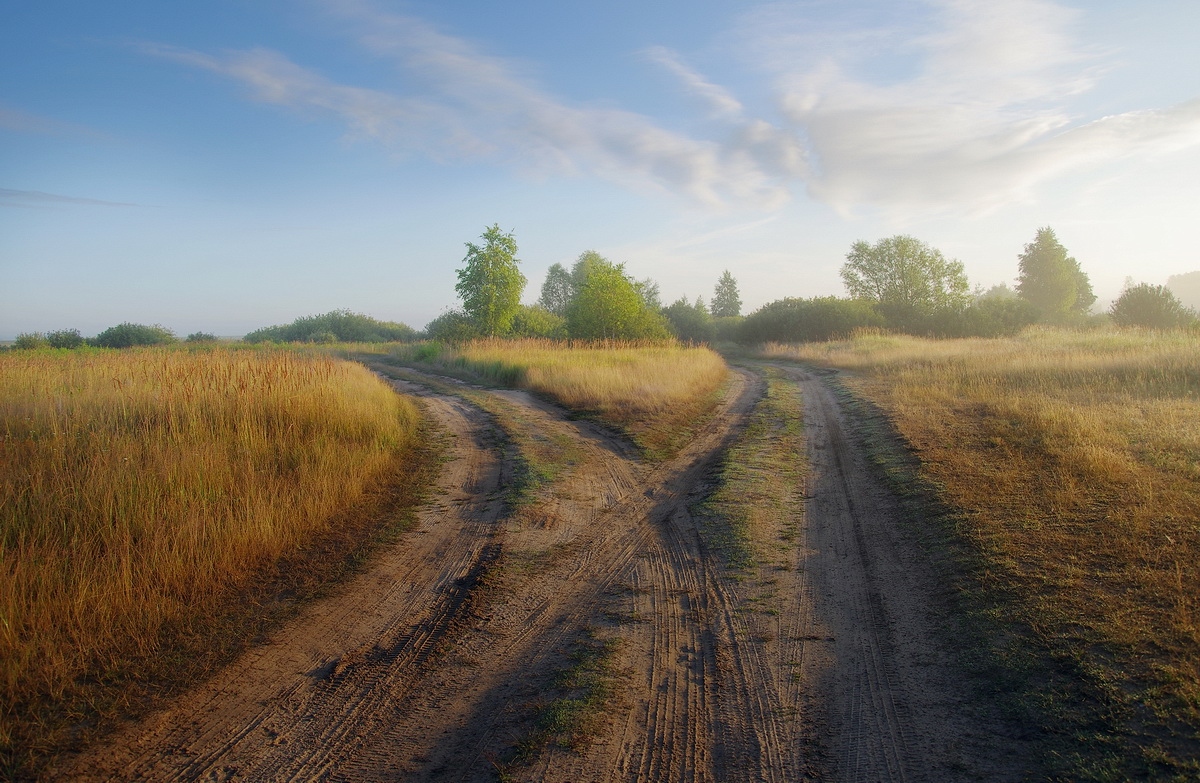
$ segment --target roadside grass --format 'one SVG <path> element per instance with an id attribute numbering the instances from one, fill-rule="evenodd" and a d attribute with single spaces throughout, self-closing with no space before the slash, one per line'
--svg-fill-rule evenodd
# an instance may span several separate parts
<path id="1" fill-rule="evenodd" d="M 1034 715 L 1046 736 L 1047 764 L 1059 779 L 1111 781 L 1133 779 L 1190 780 L 1200 776 L 1200 382 L 1200 340 L 1182 333 L 1030 331 L 1015 338 L 934 341 L 902 336 L 866 335 L 846 341 L 796 346 L 766 346 L 762 355 L 855 371 L 839 381 L 856 397 L 880 408 L 920 462 L 915 476 L 953 513 L 948 518 L 960 571 L 960 600 L 992 645 L 978 666 L 994 668 L 1012 707 Z M 904 479 L 903 460 L 893 460 L 894 478 Z"/>
<path id="2" fill-rule="evenodd" d="M 597 419 L 628 434 L 648 459 L 658 461 L 673 455 L 689 441 L 699 425 L 712 415 L 729 372 L 721 356 L 704 347 L 687 347 L 671 343 L 571 343 L 537 340 L 482 340 L 451 347 L 435 343 L 406 344 L 393 348 L 392 357 L 400 362 L 473 381 L 529 390 L 580 414 Z"/>
<path id="3" fill-rule="evenodd" d="M 10 778 L 34 777 L 48 756 L 87 737 L 97 726 L 219 663 L 294 602 L 357 564 L 373 542 L 394 532 L 436 462 L 417 407 L 356 364 L 283 350 L 221 348 L 196 351 L 167 350 L 11 352 L 0 357 L 0 772 Z"/>
<path id="4" fill-rule="evenodd" d="M 765 392 L 749 416 L 746 428 L 733 446 L 727 450 L 717 470 L 715 490 L 693 509 L 699 521 L 701 535 L 706 547 L 718 554 L 727 567 L 735 571 L 749 570 L 775 553 L 762 550 L 764 542 L 781 533 L 785 540 L 793 540 L 802 521 L 804 505 L 803 495 L 806 464 L 802 405 L 798 385 L 788 382 L 775 367 L 754 368 L 765 377 Z"/>
<path id="5" fill-rule="evenodd" d="M 536 708 L 533 728 L 513 748 L 506 759 L 495 763 L 502 780 L 512 779 L 517 768 L 531 763 L 547 748 L 553 746 L 566 750 L 580 750 L 592 741 L 606 720 L 606 710 L 614 699 L 620 674 L 615 665 L 622 639 L 603 635 L 595 629 L 586 629 L 575 641 L 567 655 L 568 665 L 556 674 L 548 698 Z"/>
<path id="6" fill-rule="evenodd" d="M 436 378 L 413 372 L 389 356 L 374 357 L 364 354 L 358 357 L 372 369 L 388 377 L 418 383 L 444 394 L 460 397 L 489 415 L 495 421 L 497 434 L 513 447 L 510 454 L 513 465 L 513 476 L 506 482 L 507 502 L 514 511 L 536 503 L 544 489 L 549 487 L 582 459 L 581 450 L 573 439 L 564 435 L 544 432 L 524 414 L 521 408 L 493 395 L 462 385 L 440 381 Z"/>

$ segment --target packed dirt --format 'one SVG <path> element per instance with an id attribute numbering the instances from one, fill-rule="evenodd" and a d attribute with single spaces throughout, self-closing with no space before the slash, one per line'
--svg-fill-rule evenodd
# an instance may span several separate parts
<path id="1" fill-rule="evenodd" d="M 730 570 L 706 545 L 694 510 L 710 491 L 715 467 L 763 393 L 763 380 L 751 370 L 736 370 L 719 409 L 683 452 L 665 463 L 646 465 L 623 438 L 522 392 L 471 390 L 490 399 L 489 412 L 410 373 L 393 384 L 419 396 L 447 436 L 450 453 L 433 496 L 411 529 L 361 573 L 223 671 L 165 709 L 78 756 L 59 760 L 53 778 L 86 781 L 489 781 L 493 780 L 872 781 L 1016 780 L 1028 776 L 1021 741 L 971 699 L 937 625 L 937 586 L 903 527 L 895 502 L 873 478 L 830 390 L 808 371 L 784 368 L 803 393 L 808 465 L 804 487 L 779 487 L 805 497 L 797 536 L 762 542 L 772 554 L 747 570 Z M 541 710 L 564 690 L 563 675 L 586 649 L 607 650 L 608 695 L 572 742 L 546 734 Z M 521 462 L 502 426 L 555 445 L 562 455 L 561 470 L 527 502 L 515 508 L 507 491 Z"/>

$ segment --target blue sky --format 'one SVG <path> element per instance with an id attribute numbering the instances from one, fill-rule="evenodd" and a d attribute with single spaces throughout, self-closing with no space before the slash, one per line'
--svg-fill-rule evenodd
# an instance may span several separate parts
<path id="1" fill-rule="evenodd" d="M 456 302 L 453 287 L 465 246 L 493 222 L 515 233 L 533 302 L 548 266 L 592 249 L 659 283 L 665 300 L 709 295 L 723 269 L 732 270 L 748 311 L 780 297 L 843 294 L 838 271 L 852 242 L 910 233 L 963 262 L 973 285 L 1013 284 L 1018 255 L 1040 226 L 1051 225 L 1107 302 L 1128 277 L 1153 284 L 1200 267 L 1200 3 L 1184 0 L 1078 2 L 945 0 L 764 2 L 465 2 L 334 0 L 210 2 L 10 0 L 0 7 L 0 340 L 27 331 L 78 328 L 86 335 L 126 320 L 230 335 L 342 307 L 419 327 Z"/>

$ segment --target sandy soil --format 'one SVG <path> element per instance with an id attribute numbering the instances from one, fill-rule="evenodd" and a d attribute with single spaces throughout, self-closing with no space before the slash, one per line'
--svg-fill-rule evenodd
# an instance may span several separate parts
<path id="1" fill-rule="evenodd" d="M 1005 726 L 971 706 L 936 629 L 935 586 L 901 529 L 895 503 L 872 478 L 832 396 L 815 376 L 789 369 L 804 395 L 809 467 L 800 535 L 787 543 L 769 530 L 762 560 L 749 574 L 730 574 L 705 547 L 691 510 L 709 491 L 714 467 L 763 392 L 759 376 L 739 370 L 717 414 L 682 453 L 662 465 L 643 465 L 622 439 L 519 391 L 492 391 L 505 424 L 571 446 L 571 463 L 533 503 L 512 512 L 504 498 L 516 462 L 493 417 L 459 399 L 396 380 L 397 388 L 421 393 L 429 412 L 452 437 L 451 457 L 416 525 L 364 571 L 231 666 L 163 711 L 56 767 L 54 777 L 65 780 L 228 781 L 488 781 L 492 780 L 883 781 L 1009 780 L 1023 777 L 1021 749 Z M 537 708 L 552 697 L 572 650 L 584 639 L 615 641 L 616 692 L 581 745 L 539 745 L 519 758 L 515 749 L 536 732 Z"/>

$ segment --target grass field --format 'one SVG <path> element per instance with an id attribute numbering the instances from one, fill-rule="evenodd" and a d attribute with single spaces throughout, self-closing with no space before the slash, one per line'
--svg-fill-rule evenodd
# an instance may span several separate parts
<path id="1" fill-rule="evenodd" d="M 1200 770 L 1200 340 L 1182 333 L 1068 332 L 1046 330 L 1010 339 L 933 341 L 901 336 L 865 336 L 849 341 L 798 346 L 767 346 L 763 355 L 855 371 L 843 381 L 850 389 L 880 406 L 919 458 L 923 475 L 957 514 L 957 531 L 978 555 L 977 586 L 995 598 L 988 618 L 1009 637 L 1009 653 L 1028 642 L 1056 676 L 1028 684 L 1021 698 L 1047 720 L 1046 731 L 1057 737 L 1055 765 L 1071 779 L 1195 779 Z M 1018 651 L 1009 663 L 1024 667 Z"/>
<path id="2" fill-rule="evenodd" d="M 571 344 L 548 341 L 495 341 L 476 341 L 454 348 L 429 343 L 398 346 L 392 356 L 397 360 L 501 386 L 523 388 L 553 400 L 566 407 L 589 414 L 628 433 L 650 458 L 658 459 L 673 453 L 687 441 L 694 426 L 711 411 L 729 371 L 721 357 L 707 348 L 662 344 Z"/>
<path id="3" fill-rule="evenodd" d="M 361 366 L 323 356 L 284 351 L 217 349 L 197 352 L 151 349 L 128 351 L 23 352 L 0 355 L 0 705 L 0 748 L 9 767 L 63 739 L 54 733 L 96 711 L 97 684 L 120 683 L 171 665 L 173 645 L 182 637 L 204 635 L 210 618 L 282 559 L 291 557 L 329 531 L 335 517 L 364 500 L 380 482 L 391 481 L 417 445 L 419 414 L 411 400 L 400 397 Z"/>

